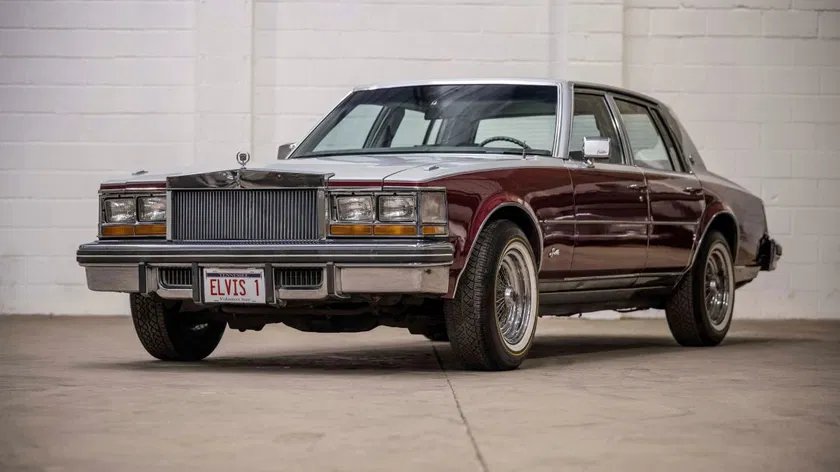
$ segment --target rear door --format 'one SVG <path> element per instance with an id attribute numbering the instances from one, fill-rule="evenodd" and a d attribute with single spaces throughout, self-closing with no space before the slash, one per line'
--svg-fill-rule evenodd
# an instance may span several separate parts
<path id="1" fill-rule="evenodd" d="M 610 109 L 607 96 L 596 91 L 576 91 L 574 97 L 574 108 L 569 149 L 571 157 L 570 167 L 574 191 L 575 213 L 575 246 L 573 252 L 571 276 L 578 278 L 598 278 L 602 283 L 587 286 L 598 288 L 627 286 L 635 282 L 637 274 L 644 269 L 647 249 L 648 207 L 646 199 L 646 184 L 643 170 L 631 165 L 624 153 L 614 114 Z M 607 137 L 611 139 L 610 159 L 588 163 L 582 162 L 583 137 Z"/>
<path id="2" fill-rule="evenodd" d="M 650 214 L 649 243 L 644 271 L 645 276 L 638 281 L 643 284 L 669 284 L 675 275 L 686 268 L 689 263 L 696 230 L 705 207 L 702 188 L 696 176 L 687 171 L 678 149 L 658 110 L 647 103 L 616 95 L 614 99 L 630 151 L 634 165 L 643 171 L 646 177 Z"/>

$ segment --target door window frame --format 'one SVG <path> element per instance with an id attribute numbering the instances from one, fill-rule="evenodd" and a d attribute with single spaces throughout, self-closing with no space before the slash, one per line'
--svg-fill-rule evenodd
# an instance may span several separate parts
<path id="1" fill-rule="evenodd" d="M 674 172 L 683 173 L 693 173 L 683 157 L 683 153 L 679 141 L 675 137 L 673 130 L 668 126 L 659 107 L 649 107 L 655 122 L 658 126 L 660 130 L 664 131 L 664 136 L 666 136 L 666 146 L 670 143 L 675 154 L 672 158 L 672 163 L 676 164 Z"/>
<path id="2" fill-rule="evenodd" d="M 632 96 L 616 93 L 608 93 L 609 102 L 620 123 L 620 133 L 626 145 L 625 153 L 629 156 L 633 166 L 647 171 L 686 174 L 693 174 L 690 167 L 686 164 L 682 150 L 672 131 L 667 125 L 664 120 L 658 106 Z M 673 169 L 667 170 L 637 165 L 629 143 L 629 135 L 627 135 L 625 124 L 618 109 L 617 100 L 628 102 L 646 109 L 654 127 L 663 143 Z M 674 150 L 673 155 L 670 149 Z"/>
<path id="3" fill-rule="evenodd" d="M 571 133 L 574 126 L 574 102 L 577 94 L 597 96 L 603 99 L 607 107 L 608 112 L 617 137 L 619 141 L 618 146 L 622 154 L 620 163 L 609 162 L 593 161 L 593 165 L 605 164 L 614 165 L 635 166 L 629 153 L 626 138 L 623 133 L 623 127 L 618 115 L 610 93 L 602 90 L 576 87 L 572 90 L 571 119 L 569 129 L 569 136 L 571 139 Z M 566 151 L 568 157 L 571 147 L 571 142 L 569 142 Z"/>

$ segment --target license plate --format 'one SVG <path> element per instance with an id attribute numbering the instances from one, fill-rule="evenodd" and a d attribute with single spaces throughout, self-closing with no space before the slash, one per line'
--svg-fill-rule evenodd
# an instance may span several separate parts
<path id="1" fill-rule="evenodd" d="M 203 275 L 204 301 L 210 303 L 265 304 L 265 282 L 263 269 L 216 268 L 205 268 Z"/>

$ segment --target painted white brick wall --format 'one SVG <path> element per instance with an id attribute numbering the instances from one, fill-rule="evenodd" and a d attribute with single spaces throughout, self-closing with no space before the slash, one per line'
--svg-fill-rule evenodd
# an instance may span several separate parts
<path id="1" fill-rule="evenodd" d="M 708 166 L 753 190 L 765 200 L 770 229 L 784 244 L 785 254 L 778 271 L 761 275 L 757 281 L 738 292 L 738 313 L 745 316 L 770 317 L 840 317 L 840 156 L 840 10 L 840 1 L 769 0 L 765 1 L 725 0 L 659 1 L 627 0 L 625 7 L 624 65 L 625 85 L 663 99 L 674 107 L 698 144 Z"/>
<path id="2" fill-rule="evenodd" d="M 277 144 L 299 139 L 355 85 L 423 78 L 549 76 L 562 72 L 562 49 L 564 42 L 560 40 L 562 3 L 539 0 L 398 1 L 323 1 L 283 2 L 256 0 L 255 10 L 254 135 L 255 155 L 269 159 L 276 155 Z M 613 18 L 621 29 L 620 5 Z M 620 34 L 614 41 L 620 46 Z"/>
<path id="3" fill-rule="evenodd" d="M 251 149 L 256 163 L 273 160 L 277 144 L 297 140 L 355 84 L 419 78 L 452 77 L 563 77 L 629 86 L 667 100 L 686 121 L 711 168 L 733 177 L 768 200 L 770 227 L 785 242 L 787 254 L 781 269 L 739 292 L 741 316 L 840 316 L 838 288 L 840 257 L 840 148 L 838 124 L 840 81 L 840 0 L 329 0 L 317 1 L 219 0 L 0 0 L 0 216 L 0 313 L 127 313 L 126 296 L 88 292 L 74 258 L 76 245 L 93 237 L 96 218 L 96 190 L 99 180 L 130 171 L 200 163 L 227 165 L 236 150 Z"/>
<path id="4" fill-rule="evenodd" d="M 44 313 L 99 314 L 128 313 L 126 296 L 88 292 L 84 284 L 84 272 L 75 264 L 74 252 L 79 243 L 93 238 L 97 215 L 96 191 L 101 180 L 141 169 L 149 170 L 196 163 L 228 161 L 236 149 L 251 148 L 252 4 L 250 0 L 150 1 L 21 1 L 0 1 L 0 215 L 0 313 Z"/>
<path id="5" fill-rule="evenodd" d="M 85 289 L 83 272 L 76 266 L 73 253 L 80 242 L 91 239 L 97 218 L 96 193 L 99 181 L 122 172 L 192 161 L 195 129 L 194 109 L 196 8 L 192 2 L 93 1 L 87 2 L 3 1 L 0 5 L 0 213 L 0 313 L 124 313 L 128 307 L 124 295 L 92 294 Z"/>

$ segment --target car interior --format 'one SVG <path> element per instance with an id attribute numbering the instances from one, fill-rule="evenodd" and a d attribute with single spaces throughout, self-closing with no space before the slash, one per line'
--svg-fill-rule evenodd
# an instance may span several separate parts
<path id="1" fill-rule="evenodd" d="M 386 149 L 415 150 L 420 147 L 451 152 L 455 148 L 487 148 L 489 153 L 493 150 L 518 151 L 525 149 L 534 154 L 551 155 L 555 136 L 557 107 L 557 91 L 555 87 L 518 87 L 505 86 L 490 92 L 457 86 L 442 88 L 431 93 L 420 89 L 410 94 L 389 91 L 393 96 L 375 97 L 348 107 L 313 149 L 315 153 L 333 150 L 356 149 Z"/>

